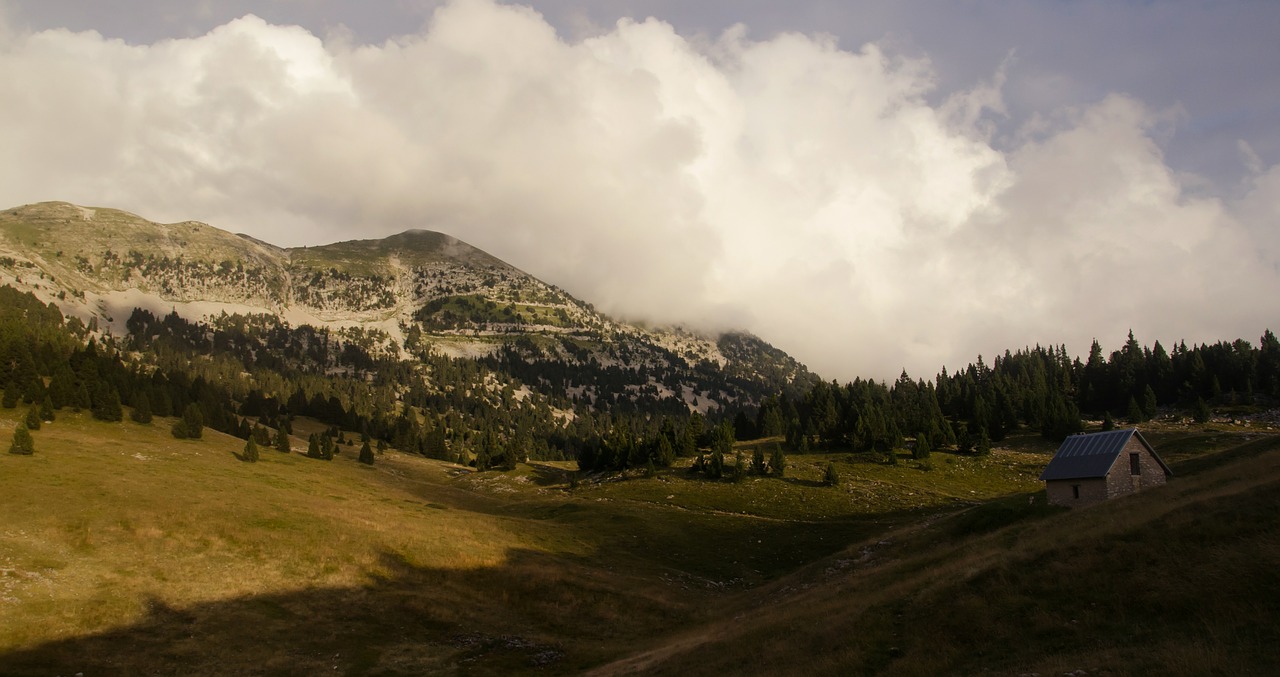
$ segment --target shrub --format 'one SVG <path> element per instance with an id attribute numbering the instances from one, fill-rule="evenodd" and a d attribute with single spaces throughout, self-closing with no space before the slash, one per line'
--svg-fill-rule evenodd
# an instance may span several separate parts
<path id="1" fill-rule="evenodd" d="M 9 453 L 23 455 L 32 455 L 34 452 L 34 441 L 28 429 L 24 425 L 20 425 L 15 429 Z"/>
<path id="2" fill-rule="evenodd" d="M 828 463 L 824 473 L 824 483 L 828 486 L 837 486 L 839 483 L 839 475 L 833 463 Z"/>

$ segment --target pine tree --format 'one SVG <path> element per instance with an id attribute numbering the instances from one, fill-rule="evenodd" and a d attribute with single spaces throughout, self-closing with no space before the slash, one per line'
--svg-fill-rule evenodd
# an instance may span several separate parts
<path id="1" fill-rule="evenodd" d="M 734 482 L 740 482 L 744 480 L 747 474 L 748 465 L 741 451 L 735 452 L 735 461 L 732 473 L 732 478 Z"/>
<path id="2" fill-rule="evenodd" d="M 319 436 L 317 433 L 312 433 L 308 439 L 308 448 L 306 456 L 312 458 L 323 458 Z"/>
<path id="3" fill-rule="evenodd" d="M 764 476 L 767 471 L 765 456 L 762 447 L 757 445 L 753 453 L 752 468 L 755 474 L 759 476 Z"/>
<path id="4" fill-rule="evenodd" d="M 1152 387 L 1149 385 L 1145 387 L 1141 408 L 1146 420 L 1150 420 L 1156 416 L 1158 406 L 1156 393 Z"/>
<path id="5" fill-rule="evenodd" d="M 958 430 L 956 434 L 957 442 L 957 449 L 960 454 L 968 454 L 973 453 L 975 441 L 969 431 L 968 425 L 963 422 L 956 423 Z"/>
<path id="6" fill-rule="evenodd" d="M 20 396 L 20 392 L 16 381 L 11 379 L 6 384 L 0 404 L 6 409 L 16 408 Z"/>
<path id="7" fill-rule="evenodd" d="M 1115 429 L 1115 423 L 1109 411 L 1104 413 L 1104 418 L 1102 424 L 1102 431 L 1110 431 Z"/>
<path id="8" fill-rule="evenodd" d="M 103 382 L 95 390 L 95 395 L 93 399 L 92 414 L 93 418 L 109 422 L 117 422 L 123 420 L 123 412 L 119 394 L 115 387 Z"/>
<path id="9" fill-rule="evenodd" d="M 724 464 L 724 459 L 723 454 L 718 450 L 712 451 L 712 453 L 706 465 L 706 474 L 713 478 L 718 479 L 723 476 Z"/>
<path id="10" fill-rule="evenodd" d="M 991 454 L 992 448 L 992 444 L 991 439 L 986 430 L 982 429 L 977 443 L 976 452 L 979 456 L 987 456 Z"/>
<path id="11" fill-rule="evenodd" d="M 54 408 L 50 396 L 47 394 L 43 397 L 40 409 L 40 417 L 43 422 L 54 422 L 56 417 Z"/>
<path id="12" fill-rule="evenodd" d="M 786 461 L 785 454 L 781 446 L 775 443 L 770 461 L 770 466 L 775 477 L 785 477 Z"/>
<path id="13" fill-rule="evenodd" d="M 917 442 L 912 455 L 914 459 L 921 460 L 929 458 L 931 451 L 928 435 L 922 432 L 917 435 Z"/>
<path id="14" fill-rule="evenodd" d="M 31 430 L 39 430 L 41 426 L 41 422 L 38 409 L 33 407 L 28 410 L 24 420 L 25 427 Z"/>
<path id="15" fill-rule="evenodd" d="M 658 441 L 656 449 L 656 458 L 649 459 L 655 462 L 655 466 L 668 467 L 674 462 L 675 456 L 675 450 L 669 438 L 665 435 L 660 435 Z"/>
<path id="16" fill-rule="evenodd" d="M 202 412 L 197 404 L 191 403 L 186 406 L 180 419 L 174 423 L 171 431 L 174 437 L 180 439 L 201 439 L 204 425 Z"/>
<path id="17" fill-rule="evenodd" d="M 1193 410 L 1193 418 L 1195 422 L 1201 424 L 1209 422 L 1212 416 L 1211 410 L 1203 398 L 1198 398 Z"/>
<path id="18" fill-rule="evenodd" d="M 274 443 L 274 449 L 283 453 L 291 453 L 291 442 L 288 433 L 284 431 L 283 426 L 278 431 Z"/>
<path id="19" fill-rule="evenodd" d="M 839 475 L 833 463 L 828 462 L 824 474 L 824 483 L 828 486 L 837 486 L 839 483 Z"/>
<path id="20" fill-rule="evenodd" d="M 1126 416 L 1130 423 L 1139 423 L 1146 420 L 1145 414 L 1137 403 L 1136 399 L 1131 396 L 1129 399 Z"/>
<path id="21" fill-rule="evenodd" d="M 373 465 L 375 460 L 374 454 L 369 442 L 366 440 L 362 445 L 359 453 L 358 460 L 361 463 L 367 465 Z"/>
<path id="22" fill-rule="evenodd" d="M 259 446 L 251 436 L 246 442 L 243 452 L 243 460 L 252 463 L 256 463 L 259 459 Z"/>
<path id="23" fill-rule="evenodd" d="M 15 430 L 9 451 L 10 454 L 27 455 L 32 455 L 34 452 L 34 441 L 28 429 L 23 425 L 19 425 Z"/>
<path id="24" fill-rule="evenodd" d="M 145 391 L 139 392 L 134 401 L 134 407 L 130 416 L 133 421 L 140 424 L 151 424 L 153 417 L 150 400 Z"/>

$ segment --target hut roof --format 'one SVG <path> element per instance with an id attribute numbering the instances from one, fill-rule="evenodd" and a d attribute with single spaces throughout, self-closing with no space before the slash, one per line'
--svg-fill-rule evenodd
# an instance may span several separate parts
<path id="1" fill-rule="evenodd" d="M 1136 428 L 1070 436 L 1064 441 L 1040 477 L 1041 481 L 1098 478 L 1106 476 L 1125 447 L 1134 435 L 1153 456 L 1167 475 L 1173 475 L 1169 468 Z"/>

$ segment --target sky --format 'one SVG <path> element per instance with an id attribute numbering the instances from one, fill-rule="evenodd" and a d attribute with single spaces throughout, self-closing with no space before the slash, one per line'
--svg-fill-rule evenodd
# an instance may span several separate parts
<path id="1" fill-rule="evenodd" d="M 383 236 L 411 228 L 435 229 L 466 240 L 620 318 L 754 332 L 830 379 L 924 377 L 1025 346 L 1060 345 L 1084 355 L 1095 338 L 1110 352 L 1132 331 L 1141 342 L 1252 340 L 1280 323 L 1280 3 L 1245 0 L 1152 2 L 1043 0 L 866 1 L 490 0 L 246 0 L 175 2 L 168 0 L 0 0 L 0 149 L 0 207 L 52 200 L 124 209 L 156 221 L 198 220 L 287 247 Z"/>

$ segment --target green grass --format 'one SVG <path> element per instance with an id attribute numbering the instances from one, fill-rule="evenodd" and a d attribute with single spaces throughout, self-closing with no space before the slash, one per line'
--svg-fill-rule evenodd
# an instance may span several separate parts
<path id="1" fill-rule="evenodd" d="M 634 473 L 589 476 L 570 489 L 573 463 L 534 463 L 510 473 L 485 473 L 392 451 L 365 468 L 346 450 L 331 463 L 264 449 L 257 465 L 234 460 L 243 442 L 210 431 L 203 441 L 173 440 L 163 419 L 150 426 L 102 423 L 68 411 L 37 432 L 34 457 L 0 455 L 0 495 L 5 506 L 0 546 L 0 674 L 318 674 L 576 674 L 592 669 L 616 673 L 620 658 L 658 674 L 895 673 L 1058 670 L 1099 645 L 1112 664 L 1163 668 L 1200 665 L 1228 653 L 1235 669 L 1259 665 L 1266 640 L 1275 615 L 1265 595 L 1241 595 L 1245 583 L 1266 592 L 1275 579 L 1250 562 L 1276 562 L 1273 524 L 1275 439 L 1160 432 L 1177 462 L 1202 464 L 1164 489 L 1111 505 L 1066 514 L 1045 508 L 1035 479 L 1047 456 L 1043 443 L 1017 436 L 987 459 L 934 452 L 927 470 L 904 455 L 897 466 L 857 454 L 790 455 L 787 477 L 712 482 L 675 467 L 649 479 Z M 1036 606 L 1075 604 L 1063 580 L 1108 578 L 1074 625 Z M 1123 599 L 1126 586 L 1148 586 L 1146 606 L 1134 641 L 1113 639 L 1138 612 L 1109 600 Z M 1196 603 L 1196 580 L 1224 594 L 1184 623 L 1167 618 Z M 1113 570 L 1130 562 L 1161 572 L 1154 581 Z M 22 410 L 0 410 L 0 438 L 7 439 Z M 828 460 L 840 469 L 840 486 L 819 485 Z M 1188 640 L 1193 626 L 1211 629 L 1217 639 Z M 1156 643 L 1164 654 L 1143 650 L 1137 639 Z"/>

